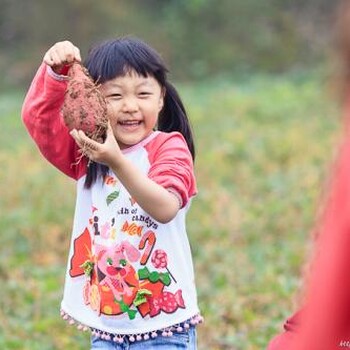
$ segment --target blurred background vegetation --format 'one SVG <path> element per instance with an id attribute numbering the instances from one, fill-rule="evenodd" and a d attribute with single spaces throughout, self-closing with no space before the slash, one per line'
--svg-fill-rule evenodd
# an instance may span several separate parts
<path id="1" fill-rule="evenodd" d="M 206 320 L 199 328 L 199 350 L 260 350 L 265 348 L 270 338 L 282 329 L 283 320 L 297 308 L 302 282 L 302 271 L 312 248 L 311 232 L 323 186 L 339 135 L 339 110 L 327 88 L 333 65 L 333 19 L 337 1 L 321 0 L 134 0 L 121 1 L 62 0 L 0 0 L 0 121 L 0 285 L 0 348 L 12 350 L 88 349 L 89 337 L 66 324 L 58 317 L 74 207 L 75 184 L 50 166 L 40 156 L 21 123 L 20 111 L 25 92 L 46 50 L 57 41 L 68 39 L 80 47 L 84 58 L 91 44 L 102 39 L 131 34 L 146 40 L 160 52 L 170 67 L 171 76 L 184 100 L 194 127 L 198 155 L 196 165 L 199 190 L 188 220 L 188 229 L 194 256 L 200 305 Z"/>
<path id="2" fill-rule="evenodd" d="M 245 73 L 250 75 L 252 71 L 271 72 L 281 72 L 311 66 L 323 59 L 328 46 L 331 34 L 330 25 L 334 8 L 338 1 L 318 0 L 218 0 L 105 0 L 101 2 L 90 0 L 0 0 L 0 68 L 3 73 L 2 87 L 15 86 L 29 81 L 39 60 L 48 47 L 57 41 L 65 39 L 73 41 L 85 54 L 91 44 L 102 39 L 129 34 L 139 36 L 159 50 L 171 68 L 175 78 L 188 80 Z"/>

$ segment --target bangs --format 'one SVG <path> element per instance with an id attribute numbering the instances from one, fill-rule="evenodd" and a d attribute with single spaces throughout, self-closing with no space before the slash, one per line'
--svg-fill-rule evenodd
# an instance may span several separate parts
<path id="1" fill-rule="evenodd" d="M 91 50 L 85 63 L 84 64 L 95 82 L 102 83 L 120 76 L 124 76 L 130 73 L 135 72 L 142 77 L 153 76 L 163 87 L 165 83 L 167 70 L 161 58 L 156 51 L 140 40 L 133 38 L 120 38 L 122 39 L 110 40 L 105 42 Z"/>

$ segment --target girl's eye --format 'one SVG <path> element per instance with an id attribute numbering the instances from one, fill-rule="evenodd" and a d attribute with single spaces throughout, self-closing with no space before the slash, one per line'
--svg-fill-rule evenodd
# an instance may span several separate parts
<path id="1" fill-rule="evenodd" d="M 113 262 L 111 258 L 107 258 L 107 265 L 112 266 L 113 264 Z"/>
<path id="2" fill-rule="evenodd" d="M 140 97 L 144 98 L 152 95 L 152 93 L 150 92 L 142 91 L 144 92 L 140 92 L 139 95 Z"/>
<path id="3" fill-rule="evenodd" d="M 121 259 L 120 261 L 120 265 L 124 267 L 128 264 L 127 263 L 125 259 Z"/>
<path id="4" fill-rule="evenodd" d="M 122 95 L 121 97 L 121 94 L 116 93 L 114 94 L 109 95 L 108 94 L 107 99 L 113 100 L 117 100 L 121 99 Z"/>

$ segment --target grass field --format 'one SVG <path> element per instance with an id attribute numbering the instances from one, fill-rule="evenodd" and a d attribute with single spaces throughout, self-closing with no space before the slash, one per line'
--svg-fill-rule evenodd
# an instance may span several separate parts
<path id="1" fill-rule="evenodd" d="M 339 129 L 338 112 L 324 91 L 322 78 L 300 75 L 284 77 L 254 77 L 243 82 L 227 81 L 214 81 L 193 85 L 182 85 L 180 89 L 193 123 L 197 146 L 196 172 L 200 191 L 193 205 L 188 221 L 189 234 L 195 262 L 199 299 L 205 322 L 199 329 L 199 349 L 261 350 L 265 348 L 270 338 L 280 330 L 284 319 L 296 309 L 296 297 L 301 286 L 301 270 L 310 249 L 310 236 L 317 203 L 328 167 L 333 155 Z M 75 184 L 48 164 L 38 153 L 19 120 L 23 93 L 4 93 L 0 97 L 0 229 L 0 349 L 46 350 L 59 349 L 88 349 L 88 336 L 65 324 L 59 317 L 59 307 L 62 291 L 75 196 Z"/>

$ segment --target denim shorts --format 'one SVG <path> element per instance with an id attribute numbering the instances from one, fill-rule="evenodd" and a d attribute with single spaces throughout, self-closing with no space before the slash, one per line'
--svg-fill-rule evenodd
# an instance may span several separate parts
<path id="1" fill-rule="evenodd" d="M 149 350 L 153 349 L 172 350 L 180 349 L 193 350 L 197 350 L 197 340 L 196 329 L 193 325 L 189 329 L 183 332 L 174 332 L 172 336 L 163 336 L 160 334 L 155 338 L 151 338 L 147 340 L 141 340 L 132 342 L 125 336 L 123 343 L 117 343 L 112 340 L 106 340 L 92 335 L 91 342 L 91 350 L 99 349 L 108 350 Z"/>

